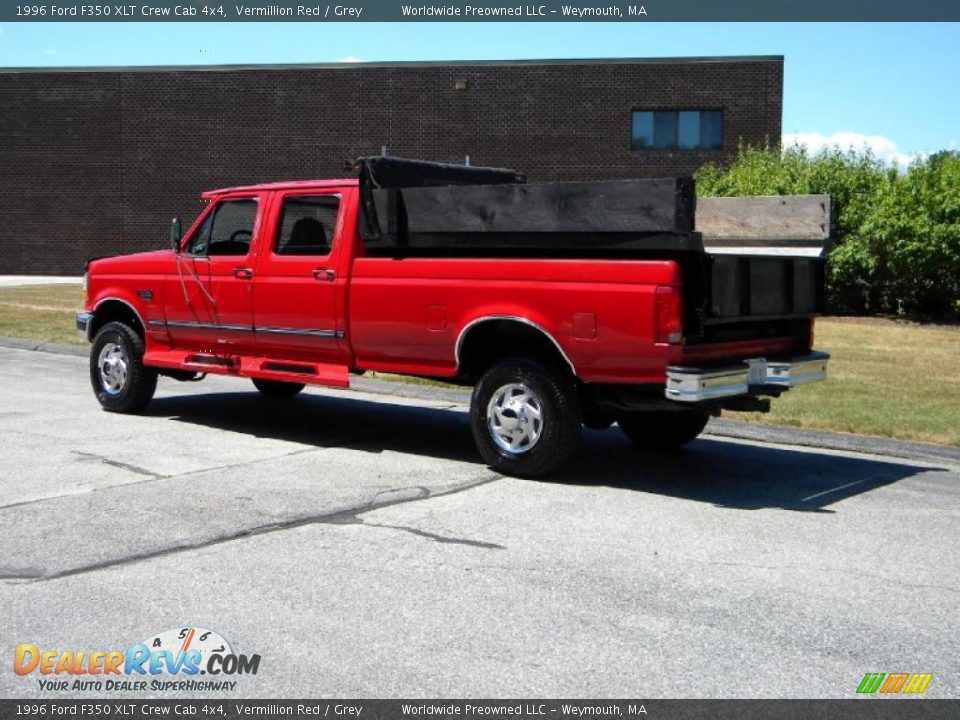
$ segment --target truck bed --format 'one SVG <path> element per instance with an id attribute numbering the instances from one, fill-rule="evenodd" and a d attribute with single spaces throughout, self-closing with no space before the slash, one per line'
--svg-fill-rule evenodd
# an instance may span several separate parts
<path id="1" fill-rule="evenodd" d="M 799 320 L 808 319 L 824 310 L 824 260 L 822 252 L 829 225 L 829 205 L 822 198 L 766 201 L 758 198 L 706 199 L 697 204 L 692 178 L 527 184 L 523 174 L 508 169 L 457 166 L 396 158 L 360 158 L 360 231 L 366 256 L 396 258 L 509 258 L 569 260 L 672 261 L 682 270 L 685 341 L 691 345 L 749 340 L 796 334 Z"/>

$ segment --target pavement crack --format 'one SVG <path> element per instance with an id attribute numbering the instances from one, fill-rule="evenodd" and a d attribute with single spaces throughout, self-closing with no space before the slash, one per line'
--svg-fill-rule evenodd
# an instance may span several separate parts
<path id="1" fill-rule="evenodd" d="M 73 450 L 72 453 L 85 459 L 98 461 L 109 466 L 127 470 L 133 473 L 145 476 L 154 479 L 161 479 L 165 477 L 161 474 L 154 472 L 150 470 L 136 465 L 115 460 L 103 455 Z"/>
<path id="2" fill-rule="evenodd" d="M 0 567 L 0 580 L 5 581 L 24 581 L 35 580 L 44 577 L 43 570 L 31 567 L 21 568 L 14 568 Z"/>
<path id="3" fill-rule="evenodd" d="M 92 493 L 107 492 L 121 488 L 168 480 L 173 480 L 188 476 L 201 475 L 206 473 L 249 466 L 262 462 L 271 462 L 300 454 L 318 451 L 325 448 L 310 447 L 263 458 L 185 471 L 172 474 L 160 474 L 132 465 L 112 460 L 103 456 L 79 451 L 70 451 L 78 455 L 98 460 L 112 466 L 125 469 L 145 477 L 143 480 L 111 484 L 100 486 L 88 486 L 52 495 L 28 499 L 0 505 L 0 511 L 65 498 Z"/>
<path id="4" fill-rule="evenodd" d="M 895 585 L 902 587 L 914 589 L 929 589 L 946 590 L 954 593 L 959 592 L 958 588 L 951 586 L 907 583 L 881 574 L 860 571 L 849 568 L 826 567 L 818 566 L 783 565 L 764 565 L 741 562 L 726 562 L 714 560 L 706 561 L 688 557 L 679 557 L 682 561 L 718 566 L 737 567 L 761 570 L 798 570 L 822 573 L 843 573 L 849 575 L 854 575 Z"/>
<path id="5" fill-rule="evenodd" d="M 328 448 L 322 447 L 312 446 L 297 449 L 292 451 L 266 457 L 198 469 L 181 472 L 163 476 L 158 479 L 177 479 L 186 476 L 206 474 L 206 473 L 245 467 L 265 462 L 274 462 L 278 460 L 299 455 L 326 450 Z"/>
<path id="6" fill-rule="evenodd" d="M 62 442 L 63 438 L 57 435 L 32 431 L 26 431 L 18 429 L 4 429 L 4 434 L 13 434 L 33 438 L 39 438 L 56 442 Z"/>
<path id="7" fill-rule="evenodd" d="M 506 550 L 506 547 L 495 543 L 440 535 L 416 528 L 407 526 L 372 523 L 367 523 L 360 520 L 359 524 L 368 527 L 396 530 L 409 533 L 419 537 L 427 538 L 438 543 L 447 544 L 455 544 L 486 549 Z"/>
<path id="8" fill-rule="evenodd" d="M 470 490 L 500 479 L 501 475 L 491 472 L 475 480 L 458 484 L 441 491 L 434 491 L 421 485 L 377 493 L 372 500 L 358 507 L 256 526 L 239 530 L 198 542 L 187 543 L 94 563 L 49 574 L 31 568 L 27 571 L 12 571 L 6 575 L 0 575 L 0 580 L 31 583 L 51 581 L 134 564 L 183 552 L 206 549 L 237 540 L 319 524 L 364 524 L 360 515 L 402 504 L 437 498 Z M 393 499 L 380 500 L 384 495 Z"/>

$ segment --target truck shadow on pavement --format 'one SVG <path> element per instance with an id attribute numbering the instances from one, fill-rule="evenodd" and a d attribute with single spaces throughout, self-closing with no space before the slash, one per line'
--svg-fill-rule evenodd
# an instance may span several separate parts
<path id="1" fill-rule="evenodd" d="M 544 482 L 591 486 L 604 486 L 681 498 L 729 508 L 748 509 L 778 508 L 804 512 L 833 512 L 828 506 L 918 474 L 947 469 L 915 465 L 905 461 L 855 457 L 818 449 L 793 450 L 771 445 L 703 436 L 682 449 L 655 453 L 637 450 L 614 426 L 606 431 L 584 430 L 580 451 L 571 465 Z M 155 398 L 147 414 L 263 438 L 277 439 L 311 446 L 348 449 L 377 453 L 385 450 L 481 465 L 482 461 L 474 447 L 467 414 L 460 409 L 413 406 L 359 399 L 306 394 L 289 401 L 270 401 L 254 393 L 215 393 Z"/>
<path id="2" fill-rule="evenodd" d="M 891 484 L 903 479 L 936 469 L 903 462 L 838 455 L 831 451 L 808 448 L 796 450 L 746 441 L 703 436 L 683 448 L 659 453 L 638 451 L 615 427 L 604 433 L 586 432 L 585 439 L 591 458 L 588 465 L 582 456 L 570 474 L 555 478 L 558 482 L 615 486 L 746 510 L 777 508 L 802 512 L 836 512 L 827 506 Z"/>

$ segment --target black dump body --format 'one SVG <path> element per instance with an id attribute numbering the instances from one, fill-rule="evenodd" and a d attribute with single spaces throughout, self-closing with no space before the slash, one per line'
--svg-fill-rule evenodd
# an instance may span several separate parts
<path id="1" fill-rule="evenodd" d="M 714 255 L 705 251 L 701 234 L 695 230 L 695 192 L 692 178 L 648 179 L 581 182 L 526 183 L 524 174 L 509 169 L 468 166 L 377 156 L 358 159 L 361 205 L 358 229 L 369 255 L 396 257 L 495 257 L 673 259 L 682 265 L 685 278 L 685 324 L 689 340 L 756 338 L 759 319 L 767 321 L 767 332 L 779 332 L 793 320 L 808 317 L 823 310 L 823 258 L 736 254 Z"/>

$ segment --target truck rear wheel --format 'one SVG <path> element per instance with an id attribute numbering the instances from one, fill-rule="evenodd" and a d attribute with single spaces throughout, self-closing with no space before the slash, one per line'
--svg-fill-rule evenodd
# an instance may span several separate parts
<path id="1" fill-rule="evenodd" d="M 618 416 L 618 424 L 623 433 L 640 448 L 653 450 L 676 448 L 692 441 L 702 432 L 709 418 L 709 413 L 699 408 L 692 408 L 680 410 L 623 413 Z"/>
<path id="2" fill-rule="evenodd" d="M 155 393 L 158 375 L 157 371 L 142 364 L 145 347 L 143 339 L 130 327 L 120 322 L 109 322 L 98 331 L 91 347 L 90 362 L 90 379 L 97 400 L 106 411 L 135 414 L 145 408 Z"/>
<path id="3" fill-rule="evenodd" d="M 523 477 L 536 477 L 548 474 L 567 463 L 575 453 L 581 426 L 581 408 L 573 380 L 562 373 L 525 359 L 510 359 L 497 364 L 485 373 L 475 387 L 471 402 L 471 423 L 475 443 L 484 460 L 498 472 Z"/>
<path id="4" fill-rule="evenodd" d="M 282 399 L 291 398 L 297 395 L 305 388 L 305 384 L 281 381 L 268 380 L 255 378 L 252 381 L 259 392 L 269 398 Z"/>

